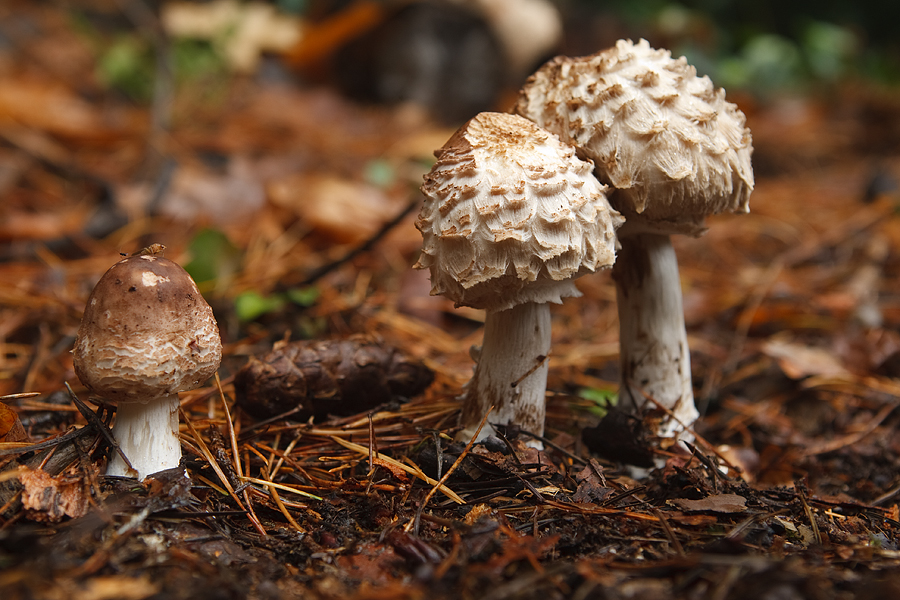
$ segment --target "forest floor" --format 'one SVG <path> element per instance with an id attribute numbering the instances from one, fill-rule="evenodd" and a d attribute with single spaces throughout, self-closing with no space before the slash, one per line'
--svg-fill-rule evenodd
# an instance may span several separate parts
<path id="1" fill-rule="evenodd" d="M 510 430 L 505 442 L 465 448 L 452 442 L 461 390 L 473 370 L 468 348 L 480 342 L 482 314 L 429 295 L 427 272 L 412 270 L 422 239 L 414 227 L 421 177 L 452 130 L 410 107 L 361 107 L 328 89 L 258 76 L 217 79 L 182 88 L 168 107 L 168 128 L 155 127 L 151 109 L 107 91 L 96 81 L 91 40 L 59 9 L 26 3 L 15 10 L 25 32 L 0 53 L 0 545 L 0 597 L 61 599 L 230 598 L 531 598 L 874 599 L 900 597 L 900 203 L 900 94 L 856 83 L 824 92 L 759 99 L 737 96 L 753 133 L 756 182 L 749 214 L 713 217 L 701 238 L 676 238 L 700 419 L 694 455 L 671 454 L 623 429 L 619 458 L 653 452 L 660 467 L 639 473 L 595 452 L 583 432 L 597 425 L 619 379 L 615 289 L 607 272 L 580 279 L 582 297 L 554 307 L 545 451 L 527 449 L 527 436 Z M 217 384 L 182 395 L 182 439 L 189 479 L 162 475 L 144 482 L 104 477 L 106 407 L 91 397 L 75 377 L 70 351 L 87 296 L 100 275 L 120 257 L 155 243 L 192 272 L 217 315 L 226 349 Z M 394 351 L 434 372 L 434 382 L 410 398 L 372 396 L 370 407 L 325 406 L 328 417 L 311 420 L 292 414 L 261 418 L 235 401 L 234 376 L 251 356 L 262 357 L 280 340 L 311 340 L 373 345 L 388 377 Z M 337 369 L 317 348 L 309 368 Z"/>

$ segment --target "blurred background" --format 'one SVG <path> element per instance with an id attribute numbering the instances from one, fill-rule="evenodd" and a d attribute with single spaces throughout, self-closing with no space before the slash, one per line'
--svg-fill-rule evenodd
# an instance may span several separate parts
<path id="1" fill-rule="evenodd" d="M 898 3 L 746 0 L 625 1 L 523 0 L 344 1 L 6 0 L 0 6 L 0 311 L 6 323 L 0 326 L 0 392 L 56 386 L 69 372 L 68 348 L 90 288 L 117 256 L 156 242 L 168 246 L 167 256 L 186 266 L 213 304 L 227 339 L 263 342 L 289 334 L 298 339 L 334 335 L 383 326 L 388 335 L 417 335 L 420 355 L 458 356 L 461 382 L 468 374 L 467 348 L 479 331 L 479 315 L 430 296 L 427 273 L 411 270 L 422 241 L 414 223 L 420 200 L 417 190 L 438 149 L 461 123 L 481 110 L 507 110 L 527 76 L 554 54 L 585 55 L 605 49 L 621 38 L 644 39 L 686 57 L 744 110 L 753 133 L 758 190 L 750 204 L 760 224 L 753 232 L 774 249 L 789 247 L 807 234 L 804 212 L 813 194 L 818 203 L 828 202 L 819 191 L 794 196 L 799 223 L 775 227 L 768 212 L 783 208 L 785 181 L 767 189 L 766 178 L 807 177 L 820 182 L 849 168 L 829 189 L 840 194 L 834 204 L 853 214 L 852 201 L 868 202 L 897 188 L 900 129 L 900 47 L 892 29 L 900 14 Z M 714 256 L 685 240 L 679 249 L 698 269 L 684 271 L 688 316 L 696 324 L 717 313 L 728 323 L 758 283 L 757 267 L 731 271 L 736 283 L 712 276 Z M 583 343 L 615 345 L 615 308 L 608 279 L 601 277 L 579 284 L 597 308 L 571 314 Z M 593 366 L 615 381 L 614 350 L 594 350 Z M 740 251 L 746 261 L 760 246 L 755 236 Z M 35 336 L 51 346 L 43 355 L 35 348 Z M 401 327 L 383 315 L 414 319 Z M 251 348 L 247 345 L 233 348 L 242 361 Z"/>
<path id="2" fill-rule="evenodd" d="M 852 76 L 892 86 L 900 77 L 900 47 L 893 27 L 900 15 L 897 3 L 794 0 L 788 2 L 733 0 L 609 0 L 604 2 L 565 0 L 292 0 L 252 1 L 65 0 L 35 3 L 12 0 L 3 4 L 0 47 L 6 54 L 22 49 L 47 30 L 38 14 L 57 10 L 93 57 L 96 83 L 138 102 L 149 102 L 163 75 L 172 79 L 171 85 L 190 85 L 237 74 L 269 80 L 282 78 L 304 85 L 327 83 L 354 99 L 377 102 L 412 102 L 429 109 L 436 118 L 451 122 L 463 120 L 478 111 L 495 107 L 545 60 L 556 54 L 583 55 L 603 50 L 620 38 L 644 38 L 687 59 L 724 88 L 763 97 L 778 92 L 820 89 Z"/>

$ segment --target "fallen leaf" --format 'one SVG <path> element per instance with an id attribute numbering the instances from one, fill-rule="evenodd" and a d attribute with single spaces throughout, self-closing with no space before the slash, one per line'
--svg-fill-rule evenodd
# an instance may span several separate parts
<path id="1" fill-rule="evenodd" d="M 229 161 L 226 168 L 220 172 L 192 164 L 180 165 L 173 175 L 168 191 L 160 202 L 160 213 L 183 222 L 209 221 L 220 224 L 244 222 L 259 210 L 265 200 L 265 190 L 252 162 L 244 157 L 236 157 Z M 120 207 L 134 219 L 146 213 L 155 194 L 154 185 L 147 181 L 137 181 L 116 186 L 117 201 Z"/>
<path id="2" fill-rule="evenodd" d="M 488 504 L 477 504 L 471 508 L 471 510 L 464 516 L 463 522 L 471 526 L 483 518 L 488 518 L 492 516 L 493 512 L 492 508 Z"/>
<path id="3" fill-rule="evenodd" d="M 64 517 L 76 518 L 86 514 L 88 509 L 88 500 L 85 494 L 83 482 L 80 477 L 69 481 L 63 478 L 53 477 L 42 470 L 23 467 L 19 473 L 18 479 L 23 486 L 22 495 L 22 503 L 24 508 L 29 511 L 29 517 L 36 521 L 60 522 Z"/>
<path id="4" fill-rule="evenodd" d="M 341 243 L 358 243 L 371 237 L 385 223 L 398 213 L 402 204 L 377 187 L 366 183 L 350 181 L 335 176 L 294 174 L 272 182 L 268 187 L 269 198 L 274 205 L 292 211 L 306 221 L 311 227 Z"/>
<path id="5" fill-rule="evenodd" d="M 732 513 L 743 512 L 746 508 L 746 499 L 742 496 L 735 494 L 720 494 L 709 496 L 705 498 L 697 500 L 693 500 L 685 498 L 675 499 L 670 501 L 683 510 L 689 512 L 694 512 L 707 511 L 725 513 Z"/>
<path id="6" fill-rule="evenodd" d="M 591 465 L 586 465 L 583 470 L 576 475 L 576 479 L 578 486 L 576 491 L 572 498 L 574 502 L 585 503 L 596 501 L 600 501 L 612 492 L 612 488 L 605 485 L 605 481 L 601 478 L 602 474 L 602 468 L 596 460 L 592 458 Z"/>
<path id="7" fill-rule="evenodd" d="M 715 515 L 695 514 L 688 515 L 684 514 L 674 514 L 666 513 L 666 518 L 682 525 L 698 527 L 705 526 L 712 526 L 718 523 L 718 519 Z"/>
<path id="8" fill-rule="evenodd" d="M 0 127 L 21 126 L 59 135 L 86 140 L 114 139 L 135 130 L 140 120 L 135 113 L 110 111 L 102 111 L 61 84 L 44 82 L 33 79 L 20 78 L 15 80 L 6 80 L 0 88 Z"/>
<path id="9" fill-rule="evenodd" d="M 19 442 L 27 440 L 28 436 L 24 429 L 17 413 L 3 403 L 0 403 L 0 442 Z"/>
<path id="10" fill-rule="evenodd" d="M 801 379 L 811 376 L 823 376 L 839 378 L 851 377 L 852 375 L 838 360 L 833 354 L 822 348 L 816 348 L 776 337 L 768 340 L 762 346 L 763 353 L 774 359 L 785 374 L 792 379 Z"/>
<path id="11" fill-rule="evenodd" d="M 760 458 L 758 452 L 751 447 L 742 447 L 726 445 L 721 445 L 716 448 L 717 454 L 723 458 L 727 464 L 734 466 L 739 471 L 740 475 L 746 482 L 751 483 L 754 481 L 760 467 Z M 734 469 L 727 472 L 731 475 L 735 474 Z"/>
<path id="12" fill-rule="evenodd" d="M 159 593 L 160 589 L 159 584 L 152 581 L 148 575 L 144 575 L 137 577 L 117 576 L 95 577 L 86 582 L 76 590 L 72 591 L 72 597 L 76 600 L 142 600 Z"/>
<path id="13" fill-rule="evenodd" d="M 405 471 L 400 468 L 397 464 L 382 459 L 378 457 L 374 457 L 372 461 L 375 466 L 379 466 L 391 472 L 395 478 L 402 482 L 409 482 L 409 477 Z"/>

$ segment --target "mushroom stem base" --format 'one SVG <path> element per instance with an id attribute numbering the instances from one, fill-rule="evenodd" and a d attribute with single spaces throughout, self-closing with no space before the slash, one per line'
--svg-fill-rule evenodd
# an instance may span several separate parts
<path id="1" fill-rule="evenodd" d="M 656 402 L 671 413 L 663 416 L 656 434 L 662 437 L 675 437 L 688 440 L 693 438 L 683 428 L 692 426 L 699 415 L 694 403 L 689 352 L 683 314 L 682 294 L 676 255 L 668 235 L 641 234 L 620 237 L 621 248 L 613 270 L 617 291 L 617 300 L 620 328 L 620 355 L 622 374 L 619 406 L 638 415 L 658 408 Z"/>
<path id="2" fill-rule="evenodd" d="M 178 435 L 179 427 L 179 401 L 177 393 L 154 399 L 146 403 L 134 402 L 120 402 L 117 407 L 115 424 L 112 431 L 114 437 L 134 468 L 130 470 L 118 453 L 113 450 L 107 469 L 107 475 L 130 477 L 136 477 L 141 481 L 150 474 L 179 466 L 181 458 L 181 447 Z"/>
<path id="3" fill-rule="evenodd" d="M 493 425 L 515 425 L 528 432 L 543 436 L 545 413 L 545 397 L 551 334 L 550 308 L 547 303 L 524 303 L 507 310 L 492 312 L 486 314 L 483 344 L 473 378 L 467 385 L 461 418 L 462 430 L 456 438 L 465 441 L 471 440 L 489 408 L 494 407 L 478 437 L 477 442 L 494 433 Z M 536 440 L 529 440 L 528 446 L 542 448 L 542 444 Z"/>

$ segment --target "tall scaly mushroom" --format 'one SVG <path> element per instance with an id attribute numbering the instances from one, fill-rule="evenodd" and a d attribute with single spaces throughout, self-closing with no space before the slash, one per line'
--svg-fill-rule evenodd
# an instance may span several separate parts
<path id="1" fill-rule="evenodd" d="M 131 465 L 131 470 L 116 452 L 110 460 L 106 474 L 144 479 L 149 474 L 179 466 L 181 449 L 178 436 L 179 408 L 178 392 L 196 389 L 215 373 L 221 361 L 222 346 L 217 325 L 211 309 L 186 271 L 173 261 L 149 253 L 127 257 L 115 264 L 100 278 L 89 298 L 73 349 L 75 372 L 85 387 L 102 398 L 118 404 L 113 435 Z"/>
<path id="2" fill-rule="evenodd" d="M 684 57 L 673 59 L 669 51 L 653 49 L 644 39 L 637 44 L 622 39 L 611 49 L 583 58 L 556 57 L 531 76 L 522 89 L 515 111 L 554 133 L 577 148 L 580 155 L 594 160 L 597 179 L 611 186 L 610 201 L 627 219 L 618 234 L 622 247 L 612 274 L 617 285 L 622 371 L 621 405 L 637 413 L 656 408 L 650 397 L 675 416 L 665 415 L 657 433 L 665 437 L 687 437 L 681 431 L 697 419 L 691 381 L 690 358 L 683 316 L 681 291 L 676 257 L 669 236 L 678 232 L 697 236 L 705 232 L 705 217 L 718 212 L 748 212 L 748 199 L 754 185 L 751 163 L 752 143 L 743 112 L 725 100 L 725 90 L 715 88 L 708 77 L 700 77 Z"/>
<path id="3" fill-rule="evenodd" d="M 572 279 L 614 264 L 616 246 L 615 231 L 622 218 L 607 204 L 604 187 L 592 176 L 592 164 L 577 158 L 572 147 L 523 118 L 509 114 L 481 113 L 460 128 L 436 154 L 438 160 L 421 186 L 426 199 L 416 224 L 423 236 L 423 250 L 416 268 L 430 268 L 433 294 L 444 294 L 458 305 L 486 309 L 484 341 L 473 377 L 466 389 L 461 419 L 461 438 L 471 439 L 489 407 L 494 407 L 489 420 L 492 425 L 514 424 L 525 430 L 542 436 L 544 427 L 547 360 L 551 344 L 549 303 L 579 294 Z M 481 439 L 494 431 L 490 425 L 482 429 Z"/>

